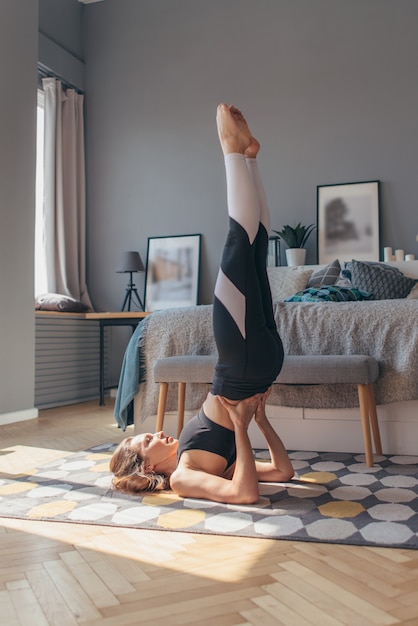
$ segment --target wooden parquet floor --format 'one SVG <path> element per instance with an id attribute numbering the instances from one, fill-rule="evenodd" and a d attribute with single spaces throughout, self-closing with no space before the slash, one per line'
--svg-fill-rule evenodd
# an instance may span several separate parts
<path id="1" fill-rule="evenodd" d="M 418 555 L 416 551 L 188 534 L 162 531 L 146 531 L 64 523 L 0 519 L 0 624 L 6 626 L 66 626 L 82 624 L 86 626 L 125 626 L 129 625 L 254 626 L 284 625 L 289 626 L 383 626 L 393 624 L 418 626 Z M 18 472 L 77 450 L 110 441 L 117 441 L 125 436 L 115 425 L 112 415 L 113 408 L 108 399 L 106 408 L 92 403 L 41 411 L 39 419 L 0 427 L 0 482 L 2 471 Z"/>

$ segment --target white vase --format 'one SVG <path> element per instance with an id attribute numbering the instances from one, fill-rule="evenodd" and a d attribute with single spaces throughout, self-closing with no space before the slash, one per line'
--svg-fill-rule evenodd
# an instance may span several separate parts
<path id="1" fill-rule="evenodd" d="M 295 266 L 304 265 L 306 257 L 306 249 L 302 248 L 289 248 L 285 250 L 286 254 L 287 266 Z"/>

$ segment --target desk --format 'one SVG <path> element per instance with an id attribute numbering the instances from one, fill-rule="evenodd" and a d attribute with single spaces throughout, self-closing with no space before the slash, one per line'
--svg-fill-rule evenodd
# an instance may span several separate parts
<path id="1" fill-rule="evenodd" d="M 85 319 L 89 320 L 98 321 L 100 326 L 100 406 L 105 405 L 104 396 L 105 389 L 104 382 L 104 326 L 131 326 L 134 331 L 137 326 L 150 312 L 145 312 L 135 311 L 133 312 L 115 312 L 85 313 Z"/>

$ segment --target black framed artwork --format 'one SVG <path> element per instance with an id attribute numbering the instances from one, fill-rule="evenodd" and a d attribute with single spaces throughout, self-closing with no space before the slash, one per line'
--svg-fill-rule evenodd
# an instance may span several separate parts
<path id="1" fill-rule="evenodd" d="M 319 264 L 328 264 L 337 258 L 341 261 L 350 261 L 354 259 L 362 261 L 380 261 L 380 180 L 371 181 L 317 186 L 317 247 Z"/>

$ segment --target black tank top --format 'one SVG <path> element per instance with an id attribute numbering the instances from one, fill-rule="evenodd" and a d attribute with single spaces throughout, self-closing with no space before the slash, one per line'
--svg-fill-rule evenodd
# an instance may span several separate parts
<path id="1" fill-rule="evenodd" d="M 179 461 L 182 453 L 187 450 L 202 450 L 214 453 L 226 459 L 228 468 L 236 461 L 236 454 L 235 435 L 234 431 L 228 429 L 212 421 L 204 413 L 202 408 L 199 413 L 190 420 L 185 426 L 180 435 L 177 456 L 177 462 Z"/>

